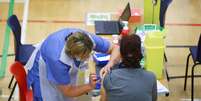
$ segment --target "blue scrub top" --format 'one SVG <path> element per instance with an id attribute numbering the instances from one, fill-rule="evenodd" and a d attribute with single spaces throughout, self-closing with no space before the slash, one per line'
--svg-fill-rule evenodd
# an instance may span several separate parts
<path id="1" fill-rule="evenodd" d="M 69 58 L 64 52 L 63 50 L 65 45 L 66 40 L 65 42 L 66 37 L 72 33 L 77 32 L 82 32 L 90 37 L 93 43 L 94 49 L 94 51 L 106 53 L 109 50 L 110 46 L 110 42 L 107 40 L 93 34 L 87 32 L 80 29 L 68 28 L 66 28 L 53 33 L 46 38 L 47 39 L 43 42 L 41 47 L 37 53 L 34 62 L 32 69 L 28 71 L 28 84 L 29 88 L 31 85 L 33 88 L 35 98 L 36 97 L 41 97 L 39 74 L 39 57 L 41 56 L 45 62 L 47 75 L 46 76 L 48 80 L 49 81 L 54 84 L 57 85 L 66 85 L 70 83 L 71 81 L 69 71 L 71 67 L 72 62 L 75 63 L 80 62 L 78 61 L 69 61 L 64 58 L 65 57 Z M 78 67 L 78 66 L 79 65 L 75 66 Z"/>

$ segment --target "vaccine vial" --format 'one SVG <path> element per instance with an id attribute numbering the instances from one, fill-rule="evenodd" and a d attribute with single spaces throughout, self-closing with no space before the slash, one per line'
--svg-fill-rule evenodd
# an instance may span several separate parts
<path id="1" fill-rule="evenodd" d="M 119 35 L 112 35 L 112 41 L 114 44 L 118 44 L 119 40 Z"/>
<path id="2" fill-rule="evenodd" d="M 101 83 L 102 82 L 98 82 L 97 84 L 96 82 L 96 86 L 95 89 L 92 90 L 92 96 L 94 97 L 95 96 L 99 96 L 100 95 Z M 100 76 L 97 76 L 97 80 L 100 80 Z"/>

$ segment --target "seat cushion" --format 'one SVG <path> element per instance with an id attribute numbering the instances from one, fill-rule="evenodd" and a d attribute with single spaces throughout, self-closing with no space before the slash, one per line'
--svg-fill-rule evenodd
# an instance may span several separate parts
<path id="1" fill-rule="evenodd" d="M 193 61 L 196 62 L 197 60 L 197 46 L 194 46 L 189 48 L 190 52 L 192 55 Z"/>
<path id="2" fill-rule="evenodd" d="M 24 65 L 25 65 L 32 53 L 35 48 L 33 45 L 29 44 L 24 44 L 26 45 L 21 45 L 19 48 L 19 54 L 17 54 L 15 55 L 19 58 L 15 59 L 17 60 L 23 64 Z"/>

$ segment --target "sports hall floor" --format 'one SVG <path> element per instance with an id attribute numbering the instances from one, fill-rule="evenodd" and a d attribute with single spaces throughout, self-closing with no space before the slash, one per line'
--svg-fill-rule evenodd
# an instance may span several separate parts
<path id="1" fill-rule="evenodd" d="M 26 29 L 26 43 L 34 44 L 39 42 L 49 35 L 51 33 L 59 29 L 67 27 L 72 27 L 81 28 L 94 33 L 94 26 L 86 26 L 86 16 L 88 13 L 99 12 L 104 12 L 109 13 L 116 14 L 118 10 L 123 8 L 129 1 L 132 8 L 139 8 L 143 10 L 143 6 L 144 0 L 30 0 L 29 8 L 28 13 L 28 21 Z M 166 27 L 167 31 L 165 40 L 167 45 L 196 45 L 201 31 L 201 12 L 201 0 L 173 0 L 173 1 L 168 9 L 166 17 Z M 184 75 L 186 59 L 189 51 L 188 48 L 172 48 L 166 47 L 166 54 L 169 61 L 164 64 L 170 76 L 177 75 Z M 189 78 L 186 92 L 183 90 L 184 78 L 178 79 L 171 79 L 167 84 L 171 94 L 167 97 L 161 96 L 158 97 L 158 101 L 189 101 L 191 95 L 190 90 L 191 83 Z M 0 0 L 0 54 L 2 54 L 3 45 L 4 39 L 4 35 L 6 27 L 6 21 L 8 13 L 9 4 Z M 2 79 L 0 79 L 0 90 L 3 92 L 0 96 L 0 101 L 7 101 L 8 96 L 11 90 L 10 91 L 7 87 L 11 77 L 10 73 L 7 70 L 5 77 Z M 18 16 L 22 23 L 24 4 L 16 2 L 14 6 L 14 13 Z M 200 99 L 197 101 L 201 101 L 201 79 L 196 77 L 195 82 L 195 98 Z M 10 37 L 9 49 L 8 53 L 14 53 L 14 45 L 12 33 L 11 32 Z M 79 97 L 79 101 L 91 101 L 87 95 Z M 14 61 L 14 57 L 7 57 L 8 61 L 8 67 Z M 201 74 L 201 68 L 196 68 L 196 74 Z"/>

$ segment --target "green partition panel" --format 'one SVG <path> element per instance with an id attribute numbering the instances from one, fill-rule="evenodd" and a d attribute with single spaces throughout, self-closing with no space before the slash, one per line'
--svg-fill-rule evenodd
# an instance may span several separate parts
<path id="1" fill-rule="evenodd" d="M 144 0 L 144 23 L 147 24 L 159 24 L 159 20 L 160 8 L 160 4 L 161 0 L 155 0 L 157 1 L 156 5 L 153 5 L 152 1 L 154 0 Z"/>
<path id="2" fill-rule="evenodd" d="M 4 39 L 4 43 L 2 51 L 3 53 L 2 54 L 2 58 L 0 68 L 0 79 L 4 77 L 7 65 L 7 56 L 9 47 L 10 35 L 10 27 L 9 29 L 8 25 L 6 25 L 6 29 Z M 14 4 L 14 0 L 10 0 L 9 8 L 8 13 L 8 17 L 12 15 L 13 14 Z"/>

